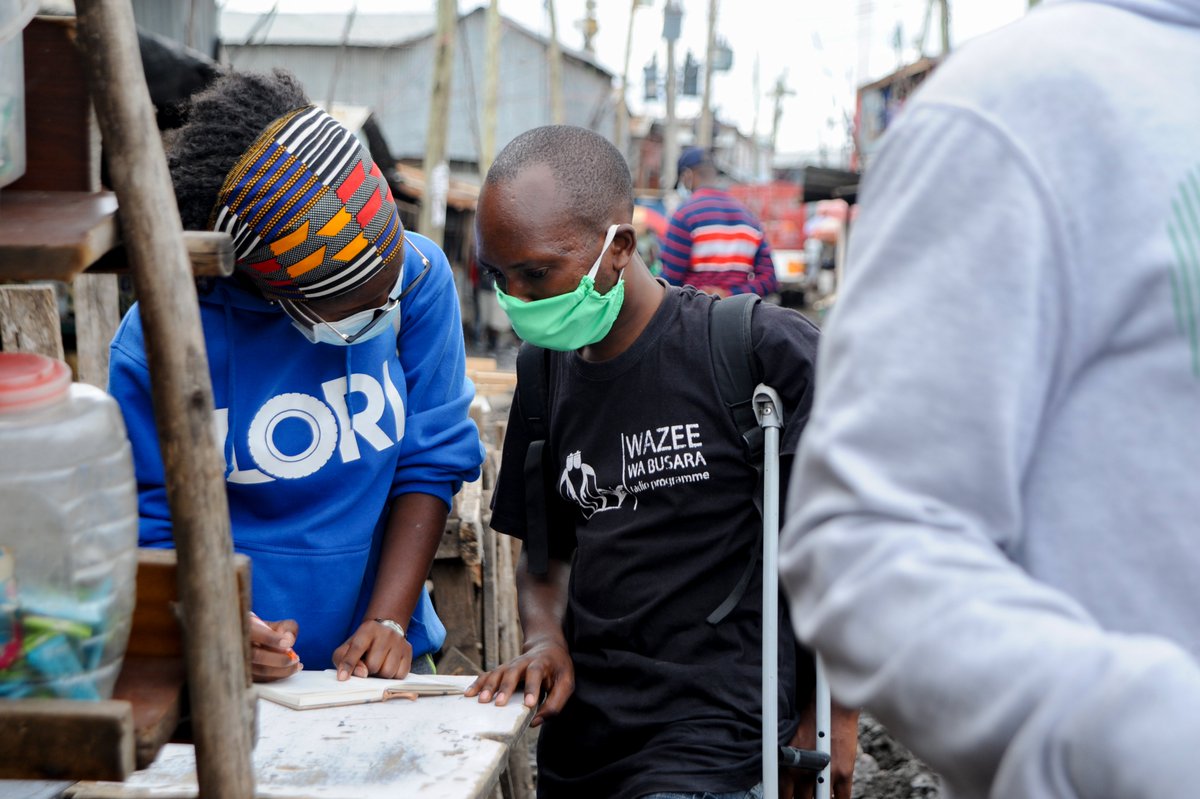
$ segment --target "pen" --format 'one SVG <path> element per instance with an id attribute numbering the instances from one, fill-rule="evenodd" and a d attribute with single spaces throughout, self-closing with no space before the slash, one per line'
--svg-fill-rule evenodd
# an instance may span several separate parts
<path id="1" fill-rule="evenodd" d="M 252 611 L 249 613 L 252 626 L 257 626 L 272 634 L 276 634 L 275 630 Z M 292 647 L 288 647 L 286 651 L 290 659 L 294 661 L 299 659 L 297 655 Z"/>

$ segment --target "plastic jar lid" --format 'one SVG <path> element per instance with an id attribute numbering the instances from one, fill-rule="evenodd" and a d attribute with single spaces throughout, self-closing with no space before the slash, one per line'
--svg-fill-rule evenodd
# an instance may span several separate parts
<path id="1" fill-rule="evenodd" d="M 63 361 L 32 353 L 0 353 L 0 412 L 30 410 L 54 403 L 66 395 L 72 382 L 70 368 Z"/>

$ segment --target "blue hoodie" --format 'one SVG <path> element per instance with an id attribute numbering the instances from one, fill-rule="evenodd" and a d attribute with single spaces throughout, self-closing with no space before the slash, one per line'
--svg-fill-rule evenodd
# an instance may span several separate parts
<path id="1" fill-rule="evenodd" d="M 405 493 L 425 493 L 449 503 L 464 481 L 477 479 L 483 451 L 468 410 L 475 388 L 465 376 L 465 357 L 457 292 L 445 255 L 428 239 L 409 232 L 403 273 L 406 287 L 418 277 L 424 264 L 413 248 L 418 246 L 433 265 L 426 276 L 401 302 L 398 339 L 386 334 L 349 347 L 309 343 L 277 306 L 225 279 L 199 300 L 215 399 L 214 433 L 223 450 L 234 547 L 252 559 L 253 608 L 261 618 L 298 620 L 296 652 L 307 665 L 325 664 L 360 623 L 373 590 L 378 558 L 391 500 Z M 136 304 L 124 319 L 112 343 L 109 390 L 122 407 L 132 445 L 139 488 L 140 545 L 172 547 L 172 531 L 152 405 L 142 323 Z M 446 634 L 424 590 L 406 630 L 415 656 L 439 649 Z"/>

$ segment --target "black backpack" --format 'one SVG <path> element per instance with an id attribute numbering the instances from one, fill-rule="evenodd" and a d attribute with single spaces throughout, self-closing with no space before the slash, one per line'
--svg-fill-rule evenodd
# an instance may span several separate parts
<path id="1" fill-rule="evenodd" d="M 557 468 L 550 461 L 546 444 L 548 436 L 548 350 L 526 343 L 521 346 L 517 359 L 517 404 L 530 439 L 524 463 L 526 526 L 524 543 L 529 572 L 543 576 L 548 571 L 549 543 L 547 500 L 556 490 Z M 752 348 L 751 327 L 754 310 L 761 298 L 754 294 L 741 294 L 715 301 L 710 306 L 710 349 L 722 402 L 727 407 L 742 438 L 747 459 L 757 470 L 761 490 L 764 435 L 753 410 L 753 392 L 761 380 L 761 370 Z M 760 526 L 759 536 L 746 568 L 730 595 L 707 618 L 708 623 L 717 624 L 739 603 L 758 566 L 762 542 Z M 756 489 L 754 502 L 761 515 L 761 491 Z"/>

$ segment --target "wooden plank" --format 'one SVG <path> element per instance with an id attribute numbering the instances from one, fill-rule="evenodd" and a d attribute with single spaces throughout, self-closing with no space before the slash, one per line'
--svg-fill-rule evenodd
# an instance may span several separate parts
<path id="1" fill-rule="evenodd" d="M 25 175 L 11 186 L 14 191 L 55 191 L 96 192 L 100 187 L 100 138 L 84 78 L 84 67 L 75 43 L 75 21 L 73 17 L 37 17 L 25 28 L 23 44 L 25 79 L 26 165 Z"/>
<path id="2" fill-rule="evenodd" d="M 479 662 L 468 657 L 456 647 L 443 647 L 443 654 L 436 665 L 438 674 L 453 676 L 461 676 L 481 673 Z"/>
<path id="3" fill-rule="evenodd" d="M 120 240 L 116 197 L 110 192 L 22 192 L 6 190 L 0 194 L 0 280 L 71 280 L 86 269 L 103 273 L 125 273 L 129 271 L 128 255 Z M 232 240 L 227 234 L 209 231 L 186 231 L 182 234 L 192 274 L 197 277 L 218 277 L 232 274 L 235 262 Z"/>
<path id="4" fill-rule="evenodd" d="M 0 287 L 0 349 L 7 352 L 21 352 L 42 354 L 52 358 L 63 359 L 64 353 L 55 287 L 40 285 L 10 285 Z"/>
<path id="5" fill-rule="evenodd" d="M 84 71 L 104 140 L 111 182 L 121 201 L 123 235 L 128 245 L 146 338 L 154 407 L 165 470 L 167 495 L 179 559 L 178 583 L 188 641 L 186 652 L 200 791 L 224 799 L 249 799 L 255 793 L 250 755 L 253 745 L 252 720 L 248 712 L 243 615 L 239 612 L 223 461 L 211 431 L 214 402 L 196 292 L 180 231 L 182 227 L 142 67 L 132 9 L 128 3 L 76 0 L 78 41 L 83 55 Z"/>
<path id="6" fill-rule="evenodd" d="M 459 531 L 459 521 L 455 518 L 448 518 L 437 550 L 435 554 L 435 559 L 460 559 L 458 529 Z"/>
<path id="7" fill-rule="evenodd" d="M 179 620 L 179 595 L 177 585 L 177 553 L 172 549 L 140 548 L 138 552 L 137 597 L 126 654 L 135 656 L 176 658 L 184 656 L 183 638 Z M 244 616 L 249 610 L 250 562 L 247 556 L 237 553 L 234 558 L 234 567 L 238 585 L 240 609 Z M 247 617 L 243 626 L 243 638 L 249 642 L 249 627 Z"/>
<path id="8" fill-rule="evenodd" d="M 77 361 L 76 379 L 103 389 L 107 387 L 109 364 L 110 344 L 120 323 L 118 278 L 114 275 L 93 275 L 85 273 L 76 277 L 71 286 L 74 299 Z"/>
<path id="9" fill-rule="evenodd" d="M 468 372 L 477 371 L 495 371 L 497 367 L 496 359 L 492 357 L 474 356 L 466 356 L 466 368 Z"/>
<path id="10" fill-rule="evenodd" d="M 437 612 L 447 631 L 444 648 L 456 647 L 478 666 L 480 662 L 479 613 L 475 598 L 475 587 L 470 571 L 457 561 L 434 561 L 431 575 L 435 588 L 434 595 Z"/>
<path id="11" fill-rule="evenodd" d="M 232 238 L 226 233 L 214 231 L 183 231 L 183 238 L 193 275 L 200 277 L 227 277 L 233 274 L 236 260 Z"/>
<path id="12" fill-rule="evenodd" d="M 483 665 L 485 670 L 494 670 L 501 663 L 499 638 L 500 629 L 498 597 L 500 590 L 497 584 L 501 578 L 497 568 L 497 549 L 496 534 L 489 526 L 481 526 L 483 555 L 482 584 Z"/>
<path id="13" fill-rule="evenodd" d="M 76 701 L 39 699 L 35 700 L 7 700 L 0 704 L 0 779 L 84 779 L 123 780 L 134 771 L 134 743 L 132 711 L 129 703 L 121 701 L 80 702 Z"/>
<path id="14" fill-rule="evenodd" d="M 64 790 L 70 786 L 70 782 L 10 780 L 2 780 L 0 784 L 0 799 L 60 799 Z"/>
<path id="15" fill-rule="evenodd" d="M 136 768 L 148 768 L 161 749 L 171 738 L 179 724 L 186 686 L 186 669 L 182 657 L 143 657 L 126 655 L 112 698 L 130 703 L 133 715 Z M 87 778 L 97 779 L 99 774 Z"/>
<path id="16" fill-rule="evenodd" d="M 232 239 L 227 233 L 212 231 L 182 231 L 183 238 L 194 277 L 227 277 L 233 273 L 236 261 Z M 114 249 L 100 258 L 88 271 L 92 273 L 114 273 L 122 274 L 130 272 L 128 255 L 123 245 L 117 245 Z"/>
<path id="17" fill-rule="evenodd" d="M 531 714 L 520 702 L 502 708 L 463 697 L 426 697 L 413 701 L 395 701 L 345 707 L 295 711 L 267 702 L 260 703 L 261 735 L 253 756 L 258 798 L 385 799 L 416 797 L 423 799 L 486 799 L 495 787 L 512 744 L 522 735 Z M 132 775 L 125 783 L 81 783 L 68 790 L 72 799 L 130 799 L 198 796 L 194 748 L 170 743 L 150 768 Z"/>
<path id="18" fill-rule="evenodd" d="M 116 220 L 117 200 L 111 192 L 21 192 L 6 190 L 0 193 L 0 280 L 70 280 L 118 243 L 118 232 Z"/>
<path id="19" fill-rule="evenodd" d="M 522 636 L 516 599 L 515 570 L 516 561 L 513 541 L 519 546 L 520 541 L 505 535 L 492 533 L 495 539 L 496 565 L 496 593 L 498 658 L 501 663 L 511 661 L 522 652 Z M 532 737 L 527 735 L 513 744 L 509 752 L 507 774 L 509 781 L 510 799 L 534 799 L 534 780 L 530 749 Z"/>

